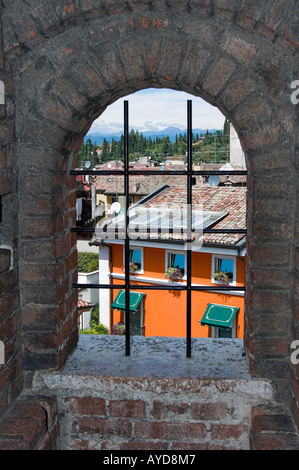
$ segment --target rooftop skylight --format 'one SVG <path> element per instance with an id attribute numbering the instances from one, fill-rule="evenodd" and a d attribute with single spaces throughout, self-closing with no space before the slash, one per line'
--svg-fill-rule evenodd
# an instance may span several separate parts
<path id="1" fill-rule="evenodd" d="M 146 207 L 135 206 L 130 209 L 129 214 L 129 219 L 128 232 L 130 237 L 136 239 L 137 235 L 158 233 L 165 235 L 174 233 L 186 236 L 188 231 L 188 217 L 191 217 L 191 235 L 200 236 L 205 229 L 215 224 L 229 214 L 226 212 L 218 212 L 199 210 L 192 210 L 192 213 L 187 209 L 174 209 L 155 207 L 150 208 Z M 118 238 L 122 238 L 120 235 L 125 231 L 125 213 L 123 213 L 111 220 L 105 222 L 107 234 L 110 237 L 113 232 L 118 233 Z"/>

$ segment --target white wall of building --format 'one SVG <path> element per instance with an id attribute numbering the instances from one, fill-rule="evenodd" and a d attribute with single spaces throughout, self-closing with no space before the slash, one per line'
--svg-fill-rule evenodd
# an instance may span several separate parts
<path id="1" fill-rule="evenodd" d="M 99 284 L 109 284 L 109 248 L 105 246 L 101 246 L 97 248 L 99 252 Z M 101 323 L 109 328 L 110 298 L 110 289 L 99 289 L 98 295 L 99 297 L 100 324 Z"/>
<path id="2" fill-rule="evenodd" d="M 244 153 L 237 133 L 232 124 L 230 124 L 230 162 L 232 166 L 236 166 L 241 168 L 246 169 L 246 166 Z"/>

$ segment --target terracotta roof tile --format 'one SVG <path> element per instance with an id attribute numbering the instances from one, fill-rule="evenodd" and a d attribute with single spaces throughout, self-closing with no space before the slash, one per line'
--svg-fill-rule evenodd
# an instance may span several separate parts
<path id="1" fill-rule="evenodd" d="M 211 187 L 201 187 L 193 188 L 192 195 L 192 209 L 197 210 L 201 210 L 217 212 L 228 212 L 228 216 L 213 227 L 216 229 L 246 229 L 246 197 L 247 189 L 242 187 L 220 187 L 215 188 Z M 178 209 L 182 209 L 186 208 L 186 188 L 171 187 L 159 194 L 146 203 L 144 207 L 153 207 Z M 244 238 L 244 234 L 205 234 L 203 243 L 229 245 L 234 245 Z"/>
<path id="2" fill-rule="evenodd" d="M 90 309 L 94 307 L 94 305 L 89 302 L 85 301 L 81 299 L 79 299 L 77 303 L 77 308 L 80 309 L 86 309 L 90 308 Z"/>

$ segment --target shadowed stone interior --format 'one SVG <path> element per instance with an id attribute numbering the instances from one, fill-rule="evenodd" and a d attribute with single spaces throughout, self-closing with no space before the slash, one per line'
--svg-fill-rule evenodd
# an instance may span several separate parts
<path id="1" fill-rule="evenodd" d="M 61 374 L 105 375 L 129 377 L 175 378 L 224 378 L 247 379 L 251 377 L 244 355 L 243 340 L 233 339 L 218 339 L 192 338 L 192 358 L 186 358 L 186 340 L 182 338 L 152 337 L 150 338 L 131 336 L 131 356 L 125 356 L 125 336 L 101 336 L 81 335 L 76 349 L 63 368 Z"/>

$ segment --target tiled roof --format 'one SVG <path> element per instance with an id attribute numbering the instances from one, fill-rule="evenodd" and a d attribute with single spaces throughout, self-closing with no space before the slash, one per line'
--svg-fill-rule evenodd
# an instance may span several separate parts
<path id="1" fill-rule="evenodd" d="M 77 303 L 77 307 L 79 310 L 84 309 L 90 309 L 94 307 L 94 305 L 89 302 L 85 301 L 81 299 L 79 299 Z"/>
<path id="2" fill-rule="evenodd" d="M 215 229 L 246 229 L 246 188 L 240 187 L 225 187 L 221 186 L 216 188 L 210 187 L 194 187 L 192 193 L 192 209 L 216 212 L 228 212 L 227 217 L 214 226 Z M 154 197 L 143 206 L 148 207 L 156 207 L 168 209 L 186 209 L 186 188 L 170 187 Z M 210 244 L 231 245 L 235 245 L 245 237 L 244 234 L 205 234 L 204 239 L 204 243 Z"/>
<path id="3" fill-rule="evenodd" d="M 143 175 L 131 175 L 129 181 L 130 195 L 147 195 L 166 184 L 170 186 L 182 186 L 186 185 L 187 181 L 185 176 L 165 175 L 159 167 L 146 167 L 142 165 L 135 164 L 132 168 L 136 170 L 141 169 L 146 173 Z M 105 194 L 124 194 L 124 175 L 102 175 L 95 178 L 93 182 L 97 190 Z M 225 174 L 220 177 L 220 185 L 225 185 L 230 182 L 233 186 L 238 185 L 246 185 L 246 175 L 230 175 L 226 176 Z M 201 171 L 220 170 L 225 164 L 212 164 L 202 163 L 200 167 Z M 196 176 L 196 186 L 202 186 L 207 187 L 208 176 Z M 157 170 L 157 175 L 147 175 L 145 170 Z M 167 170 L 171 169 L 174 170 L 178 169 L 182 170 L 182 166 L 167 166 Z M 119 164 L 118 169 L 123 170 L 123 165 L 120 161 Z M 233 170 L 243 170 L 245 169 L 233 166 Z M 113 166 L 110 168 L 115 170 L 115 161 Z M 103 169 L 108 169 L 107 164 L 106 165 Z"/>
<path id="4" fill-rule="evenodd" d="M 224 172 L 223 177 L 221 174 L 220 180 L 220 184 L 224 184 L 230 181 L 232 185 L 238 185 L 245 184 L 246 186 L 246 182 L 247 178 L 246 175 L 226 175 Z M 202 163 L 200 167 L 201 172 L 202 171 L 207 171 L 218 170 L 216 171 L 222 170 L 220 169 L 224 167 L 224 164 L 222 164 Z M 246 168 L 237 167 L 232 165 L 233 171 L 246 171 Z M 202 181 L 207 180 L 209 176 L 205 177 L 206 176 L 202 177 Z"/>
<path id="5" fill-rule="evenodd" d="M 129 179 L 129 189 L 130 195 L 147 195 L 151 193 L 166 184 L 170 186 L 179 186 L 186 185 L 186 176 L 164 175 L 160 172 L 156 175 L 132 175 Z M 93 184 L 95 185 L 97 190 L 102 192 L 107 195 L 110 194 L 124 194 L 124 177 L 121 175 L 115 175 L 107 176 L 103 175 L 97 177 Z"/>
<path id="6" fill-rule="evenodd" d="M 214 213 L 219 213 L 219 218 L 223 218 L 212 228 L 219 229 L 246 229 L 246 188 L 240 187 L 194 187 L 192 193 L 192 210 L 197 211 L 202 211 Z M 165 188 L 143 204 L 137 204 L 134 209 L 139 208 L 151 209 L 155 211 L 157 209 L 162 210 L 162 216 L 161 220 L 166 222 L 167 219 L 166 210 L 187 210 L 186 197 L 186 187 L 172 187 Z M 175 232 L 173 233 L 169 230 L 159 232 L 155 230 L 143 231 L 139 233 L 139 240 L 166 241 L 172 241 L 183 242 L 188 239 L 186 233 Z M 244 233 L 238 234 L 204 234 L 203 243 L 211 245 L 234 246 L 246 238 Z M 102 242 L 96 235 L 90 242 L 91 245 L 98 245 Z M 116 218 L 112 222 L 119 224 L 119 229 L 123 224 L 124 220 Z M 195 232 L 192 240 L 200 241 L 200 236 Z M 165 209 L 165 217 L 163 220 L 163 209 Z M 226 214 L 225 218 L 221 217 Z M 113 224 L 111 227 L 113 232 Z"/>

